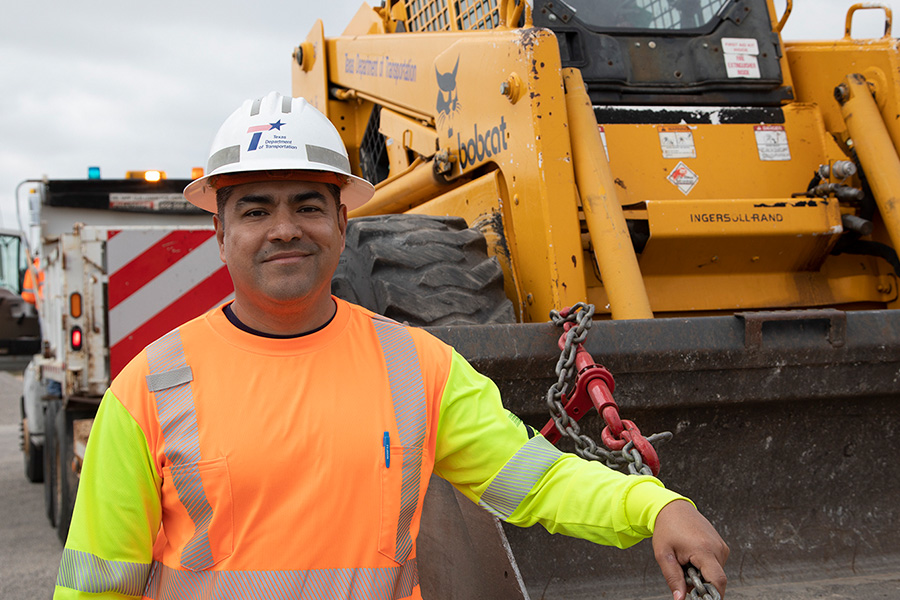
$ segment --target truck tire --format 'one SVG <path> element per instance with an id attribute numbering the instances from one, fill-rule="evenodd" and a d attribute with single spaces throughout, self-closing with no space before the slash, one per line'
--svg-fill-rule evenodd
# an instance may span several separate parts
<path id="1" fill-rule="evenodd" d="M 35 444 L 31 438 L 28 420 L 25 415 L 24 402 L 24 395 L 21 398 L 21 418 L 20 422 L 21 436 L 25 475 L 28 480 L 33 483 L 42 483 L 44 470 L 43 466 L 43 446 Z"/>
<path id="2" fill-rule="evenodd" d="M 74 435 L 74 421 L 94 417 L 94 411 L 74 409 L 70 405 L 66 410 L 57 413 L 55 425 L 57 444 L 57 457 L 56 513 L 57 533 L 61 542 L 65 544 L 70 526 L 76 498 L 79 479 L 75 466 Z"/>
<path id="3" fill-rule="evenodd" d="M 55 528 L 57 523 L 56 498 L 56 488 L 57 446 L 55 426 L 56 416 L 61 409 L 61 400 L 51 400 L 45 404 L 45 416 L 44 420 L 45 426 L 44 463 L 44 500 L 46 513 L 51 526 Z"/>
<path id="4" fill-rule="evenodd" d="M 62 418 L 57 417 L 56 428 L 57 432 L 56 437 L 59 448 L 59 478 L 57 499 L 60 505 L 57 511 L 56 532 L 64 546 L 69 533 L 69 526 L 72 522 L 72 515 L 75 510 L 75 499 L 78 494 L 78 483 L 80 479 L 80 468 L 76 465 L 75 444 L 75 422 L 84 419 L 93 419 L 97 413 L 96 409 L 75 408 L 70 404 L 62 414 Z"/>
<path id="5" fill-rule="evenodd" d="M 354 218 L 348 223 L 346 246 L 332 282 L 332 292 L 335 296 L 360 305 L 392 319 L 415 326 L 509 323 L 515 323 L 514 306 L 504 294 L 503 273 L 496 259 L 487 257 L 487 243 L 480 231 L 467 228 L 464 219 L 453 217 L 435 217 L 423 215 L 390 215 Z"/>

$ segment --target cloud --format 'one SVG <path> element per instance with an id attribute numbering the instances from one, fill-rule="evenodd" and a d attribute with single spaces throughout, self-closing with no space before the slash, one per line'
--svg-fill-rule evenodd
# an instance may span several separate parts
<path id="1" fill-rule="evenodd" d="M 141 4 L 107 0 L 84 0 L 77 3 L 36 0 L 4 4 L 4 17 L 0 24 L 0 80 L 5 84 L 0 100 L 0 209 L 4 226 L 10 226 L 15 186 L 25 178 L 85 178 L 88 166 L 100 165 L 105 178 L 121 177 L 129 169 L 162 168 L 173 177 L 188 177 L 192 167 L 204 165 L 210 142 L 218 126 L 244 99 L 274 90 L 290 92 L 290 64 L 292 48 L 305 38 L 318 16 L 325 20 L 331 36 L 340 32 L 360 4 L 359 0 L 334 0 L 316 5 L 306 0 L 262 6 L 231 0 L 216 2 L 188 3 L 169 0 Z"/>

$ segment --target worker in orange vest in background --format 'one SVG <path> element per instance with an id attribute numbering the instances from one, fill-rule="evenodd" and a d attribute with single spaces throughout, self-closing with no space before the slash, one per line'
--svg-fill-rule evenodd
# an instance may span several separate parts
<path id="1" fill-rule="evenodd" d="M 26 270 L 24 275 L 21 296 L 26 302 L 34 306 L 37 306 L 37 299 L 43 299 L 43 286 L 45 278 L 45 274 L 40 265 L 40 257 L 35 257 L 31 266 Z M 35 272 L 37 276 L 37 285 L 35 285 Z"/>
<path id="2" fill-rule="evenodd" d="M 74 513 L 56 584 L 54 598 L 239 598 L 420 599 L 416 545 L 425 493 L 432 472 L 448 480 L 467 497 L 507 522 L 526 527 L 540 522 L 547 530 L 624 548 L 652 536 L 655 554 L 675 600 L 683 600 L 687 591 L 682 565 L 691 562 L 723 593 L 728 547 L 694 505 L 650 476 L 629 476 L 559 450 L 503 407 L 497 387 L 446 344 L 422 330 L 408 327 L 331 295 L 331 281 L 345 243 L 348 212 L 372 198 L 374 186 L 353 174 L 340 135 L 327 118 L 304 100 L 273 93 L 238 108 L 221 126 L 211 149 L 207 174 L 185 188 L 186 200 L 212 213 L 219 249 L 234 283 L 235 299 L 183 325 L 146 347 L 113 381 L 102 402 L 88 442 Z"/>

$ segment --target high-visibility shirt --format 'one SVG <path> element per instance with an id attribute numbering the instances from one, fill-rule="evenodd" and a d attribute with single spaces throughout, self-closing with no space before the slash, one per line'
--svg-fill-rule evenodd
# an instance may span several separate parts
<path id="1" fill-rule="evenodd" d="M 25 301 L 36 306 L 36 294 L 43 299 L 43 286 L 45 278 L 45 273 L 40 267 L 40 258 L 38 257 L 33 260 L 33 267 L 26 270 L 24 275 L 21 296 Z M 36 286 L 32 271 L 37 271 L 37 284 Z"/>
<path id="2" fill-rule="evenodd" d="M 502 407 L 496 385 L 478 373 L 452 348 L 421 330 L 402 326 L 335 298 L 338 311 L 327 327 L 298 338 L 271 339 L 242 331 L 229 322 L 220 306 L 175 330 L 134 358 L 113 382 L 102 402 L 88 442 L 74 514 L 56 585 L 55 598 L 419 598 L 415 543 L 424 495 L 432 471 L 451 482 L 467 497 L 510 523 L 525 526 L 540 523 L 550 530 L 624 548 L 650 535 L 659 509 L 679 496 L 650 476 L 628 476 L 560 451 Z"/>

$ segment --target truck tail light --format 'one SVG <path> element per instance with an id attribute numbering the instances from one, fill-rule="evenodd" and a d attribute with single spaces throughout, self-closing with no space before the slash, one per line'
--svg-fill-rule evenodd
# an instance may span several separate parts
<path id="1" fill-rule="evenodd" d="M 76 292 L 70 295 L 70 313 L 73 318 L 80 318 L 82 315 L 82 297 L 80 293 Z"/>
<path id="2" fill-rule="evenodd" d="M 72 328 L 70 336 L 71 338 L 71 347 L 73 351 L 77 351 L 81 350 L 83 342 L 82 331 L 80 327 L 76 326 Z"/>

